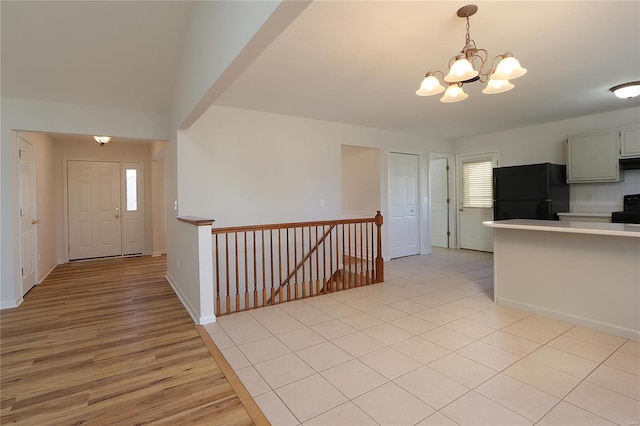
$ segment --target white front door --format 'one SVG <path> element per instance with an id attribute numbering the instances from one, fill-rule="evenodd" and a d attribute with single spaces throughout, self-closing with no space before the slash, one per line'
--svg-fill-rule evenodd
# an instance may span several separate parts
<path id="1" fill-rule="evenodd" d="M 37 222 L 35 218 L 35 183 L 33 155 L 33 148 L 31 144 L 18 136 L 19 190 L 19 212 L 20 220 L 19 224 L 20 244 L 20 257 L 22 280 L 22 295 L 26 294 L 36 283 L 36 238 L 35 225 Z"/>
<path id="2" fill-rule="evenodd" d="M 434 159 L 430 161 L 430 190 L 431 234 L 431 245 L 438 247 L 449 248 L 449 207 L 450 203 L 448 189 L 448 173 L 449 167 L 447 158 Z"/>
<path id="3" fill-rule="evenodd" d="M 492 169 L 497 166 L 497 153 L 484 154 L 459 157 L 460 189 L 459 219 L 460 229 L 460 248 L 491 252 L 493 251 L 493 232 L 491 228 L 484 227 L 481 222 L 493 220 L 493 194 L 492 190 L 493 184 Z"/>
<path id="4" fill-rule="evenodd" d="M 125 200 L 122 211 L 123 227 L 123 255 L 143 254 L 144 248 L 144 221 L 143 204 L 144 196 L 143 191 L 144 187 L 143 184 L 144 178 L 141 163 L 123 163 L 123 176 Z"/>
<path id="5" fill-rule="evenodd" d="M 390 208 L 389 215 L 390 259 L 419 254 L 419 162 L 419 156 L 410 154 L 389 153 L 389 192 Z"/>
<path id="6" fill-rule="evenodd" d="M 68 161 L 68 182 L 69 256 L 71 260 L 122 255 L 121 232 L 120 189 L 120 164 L 111 162 Z"/>

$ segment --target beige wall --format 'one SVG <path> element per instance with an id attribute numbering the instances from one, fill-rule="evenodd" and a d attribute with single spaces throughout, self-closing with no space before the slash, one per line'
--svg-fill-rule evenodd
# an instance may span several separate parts
<path id="1" fill-rule="evenodd" d="M 381 210 L 380 195 L 380 149 L 358 147 L 343 145 L 341 151 L 342 208 L 343 216 L 349 216 L 368 217 L 375 214 L 376 210 Z"/>

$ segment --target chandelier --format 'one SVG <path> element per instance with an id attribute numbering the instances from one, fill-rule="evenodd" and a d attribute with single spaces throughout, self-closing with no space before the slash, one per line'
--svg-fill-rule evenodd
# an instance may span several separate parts
<path id="1" fill-rule="evenodd" d="M 475 5 L 467 5 L 457 10 L 457 16 L 466 18 L 466 31 L 465 44 L 460 53 L 450 59 L 448 65 L 449 71 L 446 76 L 440 71 L 428 71 L 415 94 L 422 96 L 431 96 L 445 92 L 440 101 L 446 103 L 460 102 L 469 96 L 463 90 L 463 84 L 479 81 L 487 84 L 481 93 L 488 94 L 503 93 L 516 87 L 509 80 L 517 78 L 525 74 L 527 70 L 521 66 L 518 60 L 509 51 L 495 57 L 489 63 L 487 50 L 477 48 L 475 41 L 469 36 L 469 17 L 475 14 L 479 8 Z M 446 90 L 435 75 L 439 73 L 441 77 L 448 86 Z M 497 60 L 501 61 L 495 66 Z"/>

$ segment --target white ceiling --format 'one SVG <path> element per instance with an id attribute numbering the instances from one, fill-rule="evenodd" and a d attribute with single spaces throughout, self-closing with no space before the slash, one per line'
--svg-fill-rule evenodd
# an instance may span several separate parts
<path id="1" fill-rule="evenodd" d="M 120 1 L 1 1 L 1 88 L 3 96 L 119 108 L 137 111 L 165 113 L 169 110 L 190 10 L 190 2 Z"/>
<path id="2" fill-rule="evenodd" d="M 464 46 L 465 20 L 456 16 L 456 10 L 468 2 L 450 1 L 315 1 L 273 42 L 216 102 L 216 104 L 367 126 L 454 138 L 564 119 L 640 105 L 640 97 L 631 101 L 617 99 L 607 90 L 613 85 L 640 79 L 640 1 L 475 1 L 480 10 L 471 19 L 470 36 L 493 57 L 510 50 L 530 72 L 515 81 L 513 91 L 496 95 L 482 95 L 480 82 L 464 86 L 470 98 L 460 103 L 442 104 L 438 97 L 417 97 L 415 91 L 427 69 L 444 71 L 449 60 Z M 159 112 L 168 111 L 188 16 L 189 2 L 2 2 L 2 95 Z"/>

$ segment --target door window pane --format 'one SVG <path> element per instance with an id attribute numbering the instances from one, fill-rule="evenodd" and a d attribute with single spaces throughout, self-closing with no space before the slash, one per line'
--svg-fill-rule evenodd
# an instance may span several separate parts
<path id="1" fill-rule="evenodd" d="M 138 211 L 137 200 L 137 169 L 126 169 L 126 207 L 127 211 Z"/>
<path id="2" fill-rule="evenodd" d="M 462 164 L 463 207 L 470 207 L 491 208 L 493 199 L 492 188 L 492 174 L 493 166 L 491 161 L 481 161 L 479 162 L 467 162 Z"/>

